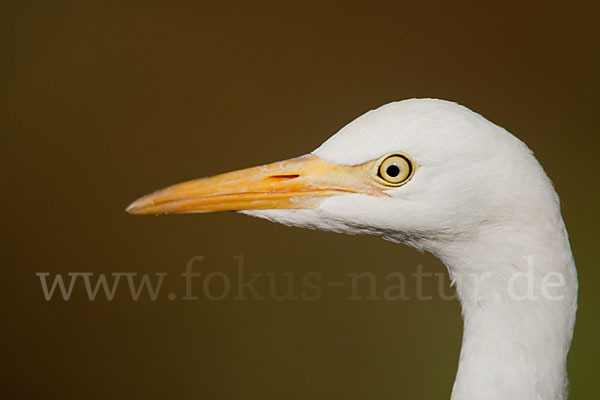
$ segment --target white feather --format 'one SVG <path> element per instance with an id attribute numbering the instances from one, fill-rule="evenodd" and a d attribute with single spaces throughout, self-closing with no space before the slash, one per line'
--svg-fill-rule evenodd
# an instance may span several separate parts
<path id="1" fill-rule="evenodd" d="M 334 196 L 323 201 L 317 209 L 244 211 L 249 214 L 289 225 L 354 234 L 372 234 L 430 252 L 443 261 L 456 285 L 463 311 L 464 331 L 459 367 L 452 395 L 452 400 L 538 400 L 558 400 L 566 398 L 567 379 L 566 360 L 572 336 L 576 308 L 577 276 L 557 196 L 549 179 L 527 146 L 508 132 L 468 109 L 451 102 L 429 99 L 414 99 L 389 104 L 365 114 L 349 124 L 313 152 L 316 156 L 341 165 L 358 165 L 393 152 L 401 152 L 410 156 L 420 167 L 407 185 L 388 190 L 389 198 L 355 194 Z M 515 274 L 531 273 L 536 300 L 512 300 L 506 290 Z M 562 300 L 549 300 L 541 292 L 541 282 L 551 272 L 563 277 L 564 285 L 553 289 L 553 296 L 562 296 Z M 526 291 L 527 285 L 519 280 L 514 291 Z"/>

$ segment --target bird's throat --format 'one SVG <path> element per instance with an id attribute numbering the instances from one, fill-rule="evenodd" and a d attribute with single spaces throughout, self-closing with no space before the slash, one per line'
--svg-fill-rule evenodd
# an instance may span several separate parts
<path id="1" fill-rule="evenodd" d="M 564 228 L 551 236 L 536 237 L 529 234 L 526 240 L 503 234 L 501 238 L 494 233 L 454 248 L 445 246 L 445 253 L 440 255 L 455 281 L 464 319 L 464 330 L 459 366 L 451 400 L 498 399 L 524 400 L 541 399 L 561 400 L 566 398 L 567 377 L 566 360 L 572 336 L 576 308 L 577 282 L 575 267 Z"/>

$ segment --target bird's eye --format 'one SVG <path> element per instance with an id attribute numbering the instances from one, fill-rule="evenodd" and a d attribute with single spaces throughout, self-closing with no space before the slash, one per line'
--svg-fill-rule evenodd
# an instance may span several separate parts
<path id="1" fill-rule="evenodd" d="M 399 186 L 407 181 L 411 178 L 414 168 L 411 160 L 406 156 L 399 154 L 394 154 L 386 157 L 380 164 L 378 170 L 377 175 L 385 184 L 393 186 Z"/>

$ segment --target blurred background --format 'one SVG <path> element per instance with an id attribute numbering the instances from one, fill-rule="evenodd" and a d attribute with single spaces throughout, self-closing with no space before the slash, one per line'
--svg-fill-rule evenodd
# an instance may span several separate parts
<path id="1" fill-rule="evenodd" d="M 415 97 L 436 97 L 460 102 L 515 134 L 531 147 L 560 192 L 580 279 L 580 305 L 569 365 L 572 400 L 597 398 L 600 349 L 598 241 L 598 109 L 600 32 L 594 2 L 439 2 L 419 1 L 361 2 L 168 2 L 146 1 L 91 2 L 57 1 L 3 1 L 0 7 L 1 104 L 0 115 L 3 184 L 1 237 L 3 260 L 3 391 L 7 398 L 96 398 L 327 399 L 449 399 L 458 360 L 462 328 L 458 301 L 444 301 L 437 293 L 437 280 L 426 280 L 422 292 L 433 295 L 431 301 L 348 300 L 348 287 L 326 288 L 316 301 L 234 300 L 234 292 L 219 302 L 202 296 L 202 277 L 214 271 L 235 277 L 241 255 L 246 273 L 276 273 L 284 292 L 286 272 L 299 279 L 308 271 L 319 271 L 325 280 L 342 281 L 352 272 L 372 272 L 378 279 L 395 270 L 410 276 L 421 264 L 424 272 L 446 274 L 443 265 L 431 256 L 372 237 L 353 237 L 289 228 L 234 213 L 160 217 L 136 217 L 125 214 L 124 207 L 139 196 L 172 183 L 308 153 L 358 115 L 391 101 Z M 101 292 L 90 302 L 80 277 L 67 302 L 57 294 L 46 302 L 38 273 L 47 271 L 49 285 L 57 273 L 88 272 L 97 275 L 123 271 L 149 275 L 155 284 L 157 272 L 167 274 L 155 301 L 144 293 L 133 301 L 124 277 L 111 302 Z M 204 256 L 192 268 L 203 275 L 193 280 L 195 301 L 183 301 L 185 264 L 194 256 Z M 255 287 L 268 294 L 268 280 L 261 277 Z M 225 289 L 216 277 L 211 288 L 217 295 Z M 407 295 L 414 297 L 415 287 L 407 286 Z"/>

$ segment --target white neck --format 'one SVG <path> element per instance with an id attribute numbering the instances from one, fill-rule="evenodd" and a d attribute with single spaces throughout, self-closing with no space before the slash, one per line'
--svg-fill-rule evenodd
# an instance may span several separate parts
<path id="1" fill-rule="evenodd" d="M 463 340 L 458 370 L 452 394 L 452 400 L 507 400 L 565 400 L 567 387 L 566 360 L 572 336 L 576 308 L 577 286 L 576 272 L 564 225 L 560 219 L 559 228 L 523 231 L 494 228 L 472 240 L 450 246 L 446 243 L 438 253 L 456 283 L 464 320 Z"/>

